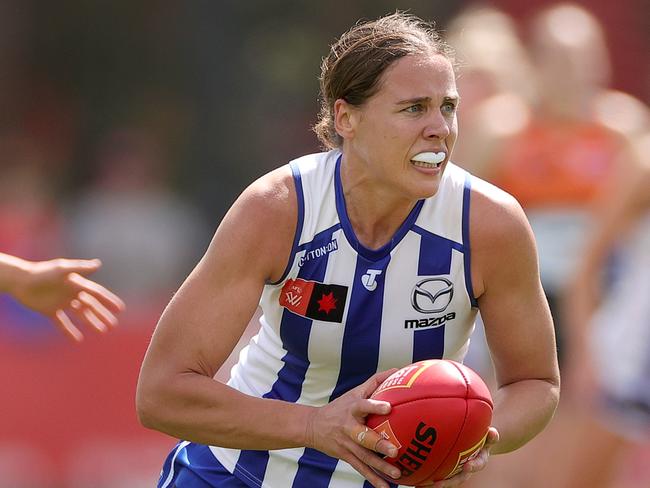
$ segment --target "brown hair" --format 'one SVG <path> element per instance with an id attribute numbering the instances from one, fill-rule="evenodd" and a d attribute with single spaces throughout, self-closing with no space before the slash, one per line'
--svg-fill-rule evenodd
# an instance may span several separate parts
<path id="1" fill-rule="evenodd" d="M 320 110 L 317 124 L 313 128 L 323 146 L 328 150 L 342 146 L 342 139 L 335 129 L 334 122 L 334 104 L 337 99 L 342 99 L 353 106 L 361 106 L 364 102 L 378 91 L 381 76 L 390 65 L 402 57 L 413 54 L 440 54 L 453 61 L 453 54 L 450 46 L 443 41 L 433 25 L 415 16 L 399 11 L 393 14 L 382 17 L 376 20 L 358 23 L 345 33 L 331 46 L 329 54 L 322 60 L 320 82 Z"/>

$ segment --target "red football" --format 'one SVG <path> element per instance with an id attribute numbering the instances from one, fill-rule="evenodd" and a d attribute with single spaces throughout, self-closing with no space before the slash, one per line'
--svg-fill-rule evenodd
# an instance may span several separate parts
<path id="1" fill-rule="evenodd" d="M 398 482 L 403 485 L 415 486 L 423 483 L 445 479 L 458 473 L 464 464 L 476 454 L 484 444 L 491 421 L 493 404 L 489 390 L 479 375 L 468 367 L 450 360 L 424 360 L 405 367 L 388 377 L 372 395 L 371 398 L 388 402 L 393 406 L 389 415 L 368 415 L 366 424 L 398 447 L 398 457 L 385 459 L 401 470 L 402 475 Z"/>

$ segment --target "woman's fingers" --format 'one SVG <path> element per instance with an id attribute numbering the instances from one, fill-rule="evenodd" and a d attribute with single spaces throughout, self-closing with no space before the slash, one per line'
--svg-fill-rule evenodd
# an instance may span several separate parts
<path id="1" fill-rule="evenodd" d="M 114 314 L 105 307 L 98 299 L 83 290 L 78 296 L 78 300 L 90 310 L 105 325 L 111 328 L 117 325 L 118 321 Z"/>
<path id="2" fill-rule="evenodd" d="M 391 443 L 375 431 L 367 426 L 360 424 L 358 424 L 352 428 L 348 434 L 353 441 L 365 448 L 380 454 L 390 457 L 395 457 L 397 454 L 397 448 Z"/>
<path id="3" fill-rule="evenodd" d="M 490 455 L 490 450 L 493 445 L 499 441 L 499 434 L 496 428 L 490 427 L 487 435 L 485 444 L 477 454 L 467 462 L 465 464 L 463 468 L 463 472 L 470 473 L 476 472 L 484 469 L 488 462 Z"/>
<path id="4" fill-rule="evenodd" d="M 353 441 L 367 449 L 375 451 L 375 449 L 380 440 L 382 439 L 380 435 L 365 425 L 357 424 L 351 431 L 349 435 Z"/>
<path id="5" fill-rule="evenodd" d="M 103 263 L 98 259 L 93 259 L 89 260 L 81 259 L 70 259 L 60 258 L 48 262 L 53 264 L 60 269 L 69 273 L 91 273 L 99 269 Z"/>
<path id="6" fill-rule="evenodd" d="M 66 336 L 76 342 L 81 342 L 83 339 L 83 335 L 79 329 L 74 325 L 64 310 L 57 310 L 53 318 L 53 321 L 56 327 L 60 329 Z"/>
<path id="7" fill-rule="evenodd" d="M 421 485 L 422 487 L 431 488 L 454 488 L 463 484 L 471 477 L 471 473 L 462 472 L 458 474 L 447 480 L 438 481 L 428 485 Z"/>
<path id="8" fill-rule="evenodd" d="M 72 310 L 77 320 L 83 323 L 87 326 L 96 331 L 102 333 L 106 332 L 108 328 L 97 315 L 84 304 L 76 299 L 71 302 Z"/>
<path id="9" fill-rule="evenodd" d="M 394 479 L 400 476 L 400 470 L 387 462 L 378 455 L 378 453 L 393 457 L 397 456 L 397 449 L 389 442 L 382 438 L 380 434 L 371 429 L 367 426 L 362 424 L 357 424 L 347 431 L 352 444 L 347 446 L 355 457 L 361 461 L 366 468 L 362 473 L 372 483 L 377 471 L 384 474 L 384 475 Z M 367 477 L 372 470 L 374 474 L 371 478 Z M 366 467 L 371 468 L 370 472 Z"/>
<path id="10" fill-rule="evenodd" d="M 362 419 L 371 414 L 382 415 L 390 414 L 391 406 L 389 402 L 372 399 L 368 398 L 369 399 L 361 399 L 357 400 L 357 404 L 352 408 L 352 412 L 355 417 Z"/>
<path id="11" fill-rule="evenodd" d="M 486 466 L 489 459 L 489 455 L 490 447 L 499 440 L 499 433 L 494 427 L 490 427 L 487 436 L 485 446 L 478 452 L 476 456 L 471 459 L 463 466 L 463 470 L 459 473 L 451 478 L 433 483 L 429 485 L 421 485 L 433 488 L 452 488 L 460 486 L 464 483 L 471 477 L 473 473 L 483 470 Z"/>
<path id="12" fill-rule="evenodd" d="M 109 290 L 101 285 L 76 273 L 71 273 L 68 277 L 68 281 L 80 292 L 86 292 L 90 294 L 102 303 L 109 310 L 114 313 L 119 313 L 125 309 L 125 304 L 119 297 Z"/>
<path id="13" fill-rule="evenodd" d="M 312 422 L 311 431 L 316 432 L 330 432 L 330 435 L 317 435 L 313 443 L 315 448 L 346 461 L 376 488 L 389 488 L 386 479 L 397 479 L 401 474 L 400 470 L 386 461 L 382 456 L 395 457 L 398 449 L 378 433 L 364 425 L 364 420 L 369 414 L 384 415 L 389 414 L 391 407 L 389 403 L 368 398 L 396 369 L 392 369 L 374 375 L 363 383 L 317 411 Z M 318 423 L 322 427 L 315 427 Z"/>
<path id="14" fill-rule="evenodd" d="M 377 473 L 381 473 L 388 478 L 396 479 L 401 473 L 399 469 L 393 466 L 380 457 L 376 452 L 363 446 L 358 440 L 350 438 L 350 442 L 346 446 L 353 456 L 353 462 L 347 461 L 369 481 L 375 486 L 388 486 L 387 482 Z M 369 429 L 369 432 L 375 432 Z"/>
<path id="15" fill-rule="evenodd" d="M 499 434 L 498 430 L 494 427 L 490 427 L 488 430 L 487 439 L 486 437 L 485 447 L 490 447 L 494 444 L 498 442 L 500 437 Z"/>
<path id="16" fill-rule="evenodd" d="M 344 460 L 349 464 L 376 488 L 390 488 L 390 486 L 387 481 L 386 481 L 374 471 L 370 468 L 368 464 L 364 462 L 360 459 L 355 456 L 351 456 L 351 457 Z"/>
<path id="17" fill-rule="evenodd" d="M 361 385 L 359 387 L 362 394 L 364 398 L 369 398 L 379 386 L 392 374 L 398 370 L 394 368 L 392 369 L 377 373 L 374 375 Z"/>

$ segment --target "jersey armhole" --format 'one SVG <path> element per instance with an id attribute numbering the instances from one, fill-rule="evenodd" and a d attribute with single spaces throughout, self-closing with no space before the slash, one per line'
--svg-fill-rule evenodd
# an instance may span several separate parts
<path id="1" fill-rule="evenodd" d="M 276 285 L 284 281 L 292 267 L 296 253 L 297 253 L 302 232 L 304 220 L 304 211 L 305 207 L 304 200 L 304 195 L 300 171 L 297 164 L 292 161 L 289 164 L 291 169 L 296 192 L 297 201 L 298 207 L 297 224 L 291 251 L 286 267 L 280 278 L 276 281 L 266 283 L 269 285 Z"/>
<path id="2" fill-rule="evenodd" d="M 478 308 L 478 302 L 474 294 L 472 281 L 471 268 L 470 234 L 470 212 L 471 190 L 471 175 L 466 172 L 463 191 L 462 218 L 462 241 L 465 256 L 464 263 L 465 284 L 472 308 Z"/>

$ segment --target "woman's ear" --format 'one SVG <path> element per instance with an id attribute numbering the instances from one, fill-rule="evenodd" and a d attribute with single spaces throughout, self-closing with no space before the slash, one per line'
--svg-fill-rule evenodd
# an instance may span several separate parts
<path id="1" fill-rule="evenodd" d="M 352 105 L 342 99 L 337 99 L 334 104 L 334 122 L 336 131 L 344 140 L 353 137 L 355 131 L 358 115 L 356 108 Z"/>

